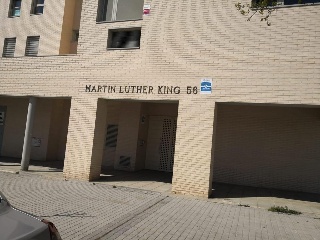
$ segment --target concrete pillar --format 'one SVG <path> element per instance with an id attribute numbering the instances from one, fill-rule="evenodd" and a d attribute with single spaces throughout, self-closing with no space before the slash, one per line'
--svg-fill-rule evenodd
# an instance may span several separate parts
<path id="1" fill-rule="evenodd" d="M 35 113 L 36 105 L 36 98 L 34 97 L 30 97 L 29 101 L 27 117 L 25 132 L 23 148 L 21 164 L 21 170 L 24 171 L 28 171 L 30 159 L 31 146 L 32 136 L 33 125 Z"/>

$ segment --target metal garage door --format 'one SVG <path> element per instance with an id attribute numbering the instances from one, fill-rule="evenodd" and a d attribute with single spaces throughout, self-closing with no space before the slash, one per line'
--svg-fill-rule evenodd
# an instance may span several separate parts
<path id="1" fill-rule="evenodd" d="M 163 116 L 151 116 L 149 119 L 149 125 L 147 145 L 146 161 L 145 166 L 146 169 L 164 171 L 169 172 L 173 171 L 175 140 L 177 123 L 176 118 Z"/>

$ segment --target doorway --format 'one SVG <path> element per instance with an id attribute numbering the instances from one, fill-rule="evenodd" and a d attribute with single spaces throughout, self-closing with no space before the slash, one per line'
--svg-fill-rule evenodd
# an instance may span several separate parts
<path id="1" fill-rule="evenodd" d="M 172 172 L 173 170 L 175 143 L 176 130 L 177 126 L 177 121 L 176 117 L 164 116 L 150 116 L 149 120 L 149 124 L 148 139 L 147 141 L 148 145 L 146 155 L 145 168 L 151 170 L 163 171 L 168 172 Z"/>

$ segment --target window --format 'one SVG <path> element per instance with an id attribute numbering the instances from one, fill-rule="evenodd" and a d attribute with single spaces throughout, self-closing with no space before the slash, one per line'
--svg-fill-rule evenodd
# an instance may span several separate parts
<path id="1" fill-rule="evenodd" d="M 302 4 L 318 3 L 320 2 L 320 0 L 278 0 L 278 4 L 281 5 L 287 5 Z"/>
<path id="2" fill-rule="evenodd" d="M 98 7 L 97 18 L 97 22 L 104 21 L 109 21 L 113 20 L 112 18 L 113 0 L 99 0 Z"/>
<path id="3" fill-rule="evenodd" d="M 276 1 L 278 0 L 268 0 L 266 3 L 266 0 L 253 0 L 252 3 L 253 5 L 260 4 L 267 4 L 268 6 L 277 5 L 279 1 L 280 0 Z"/>
<path id="4" fill-rule="evenodd" d="M 22 1 L 20 0 L 11 0 L 10 4 L 9 17 L 18 17 L 20 16 L 21 4 Z"/>
<path id="5" fill-rule="evenodd" d="M 108 125 L 107 128 L 107 132 L 105 144 L 106 147 L 116 147 L 117 145 L 118 128 L 118 125 Z"/>
<path id="6" fill-rule="evenodd" d="M 109 37 L 108 48 L 110 49 L 129 48 L 140 48 L 140 43 L 141 29 L 133 28 L 135 29 L 119 29 L 109 30 Z"/>
<path id="7" fill-rule="evenodd" d="M 31 36 L 27 37 L 27 39 L 25 52 L 25 56 L 36 56 L 38 55 L 38 51 L 39 43 L 40 36 Z"/>
<path id="8" fill-rule="evenodd" d="M 268 6 L 277 5 L 288 5 L 303 4 L 307 4 L 320 3 L 320 0 L 268 0 Z M 265 0 L 254 0 L 252 1 L 253 5 L 262 3 Z"/>
<path id="9" fill-rule="evenodd" d="M 16 38 L 5 38 L 4 40 L 4 44 L 2 57 L 14 57 L 15 48 L 16 42 Z"/>
<path id="10" fill-rule="evenodd" d="M 79 30 L 73 30 L 72 33 L 72 41 L 74 42 L 78 42 L 79 36 Z"/>
<path id="11" fill-rule="evenodd" d="M 98 5 L 97 18 L 97 22 L 106 21 L 118 21 L 135 20 L 142 19 L 144 1 L 142 0 L 99 0 Z"/>
<path id="12" fill-rule="evenodd" d="M 31 14 L 43 14 L 44 6 L 44 0 L 33 0 L 32 3 L 31 10 Z"/>

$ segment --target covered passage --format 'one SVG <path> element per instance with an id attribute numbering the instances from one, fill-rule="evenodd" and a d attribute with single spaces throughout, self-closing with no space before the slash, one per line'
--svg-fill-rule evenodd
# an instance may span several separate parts
<path id="1" fill-rule="evenodd" d="M 63 164 L 65 153 L 68 128 L 71 98 L 40 98 L 36 97 L 34 102 L 32 116 L 33 120 L 30 129 L 30 159 L 34 161 L 44 162 L 53 161 L 59 161 Z M 30 97 L 15 97 L 1 96 L 0 101 L 0 155 L 2 159 L 16 159 L 19 163 L 21 160 L 25 142 L 25 136 L 27 121 L 29 101 Z"/>
<path id="2" fill-rule="evenodd" d="M 268 105 L 253 104 L 249 105 L 229 103 L 217 103 L 216 129 L 213 166 L 213 181 L 223 183 L 298 191 L 314 193 L 320 193 L 320 108 L 316 106 L 308 106 Z"/>
<path id="3" fill-rule="evenodd" d="M 178 102 L 137 101 L 125 100 L 110 100 L 98 99 L 104 102 L 104 108 L 99 111 L 106 111 L 105 127 L 105 131 L 103 143 L 101 166 L 101 179 L 108 181 L 118 181 L 127 182 L 131 181 L 160 182 L 171 183 L 172 175 L 174 164 L 175 141 L 177 125 L 178 106 Z M 131 173 L 136 172 L 136 174 Z"/>

